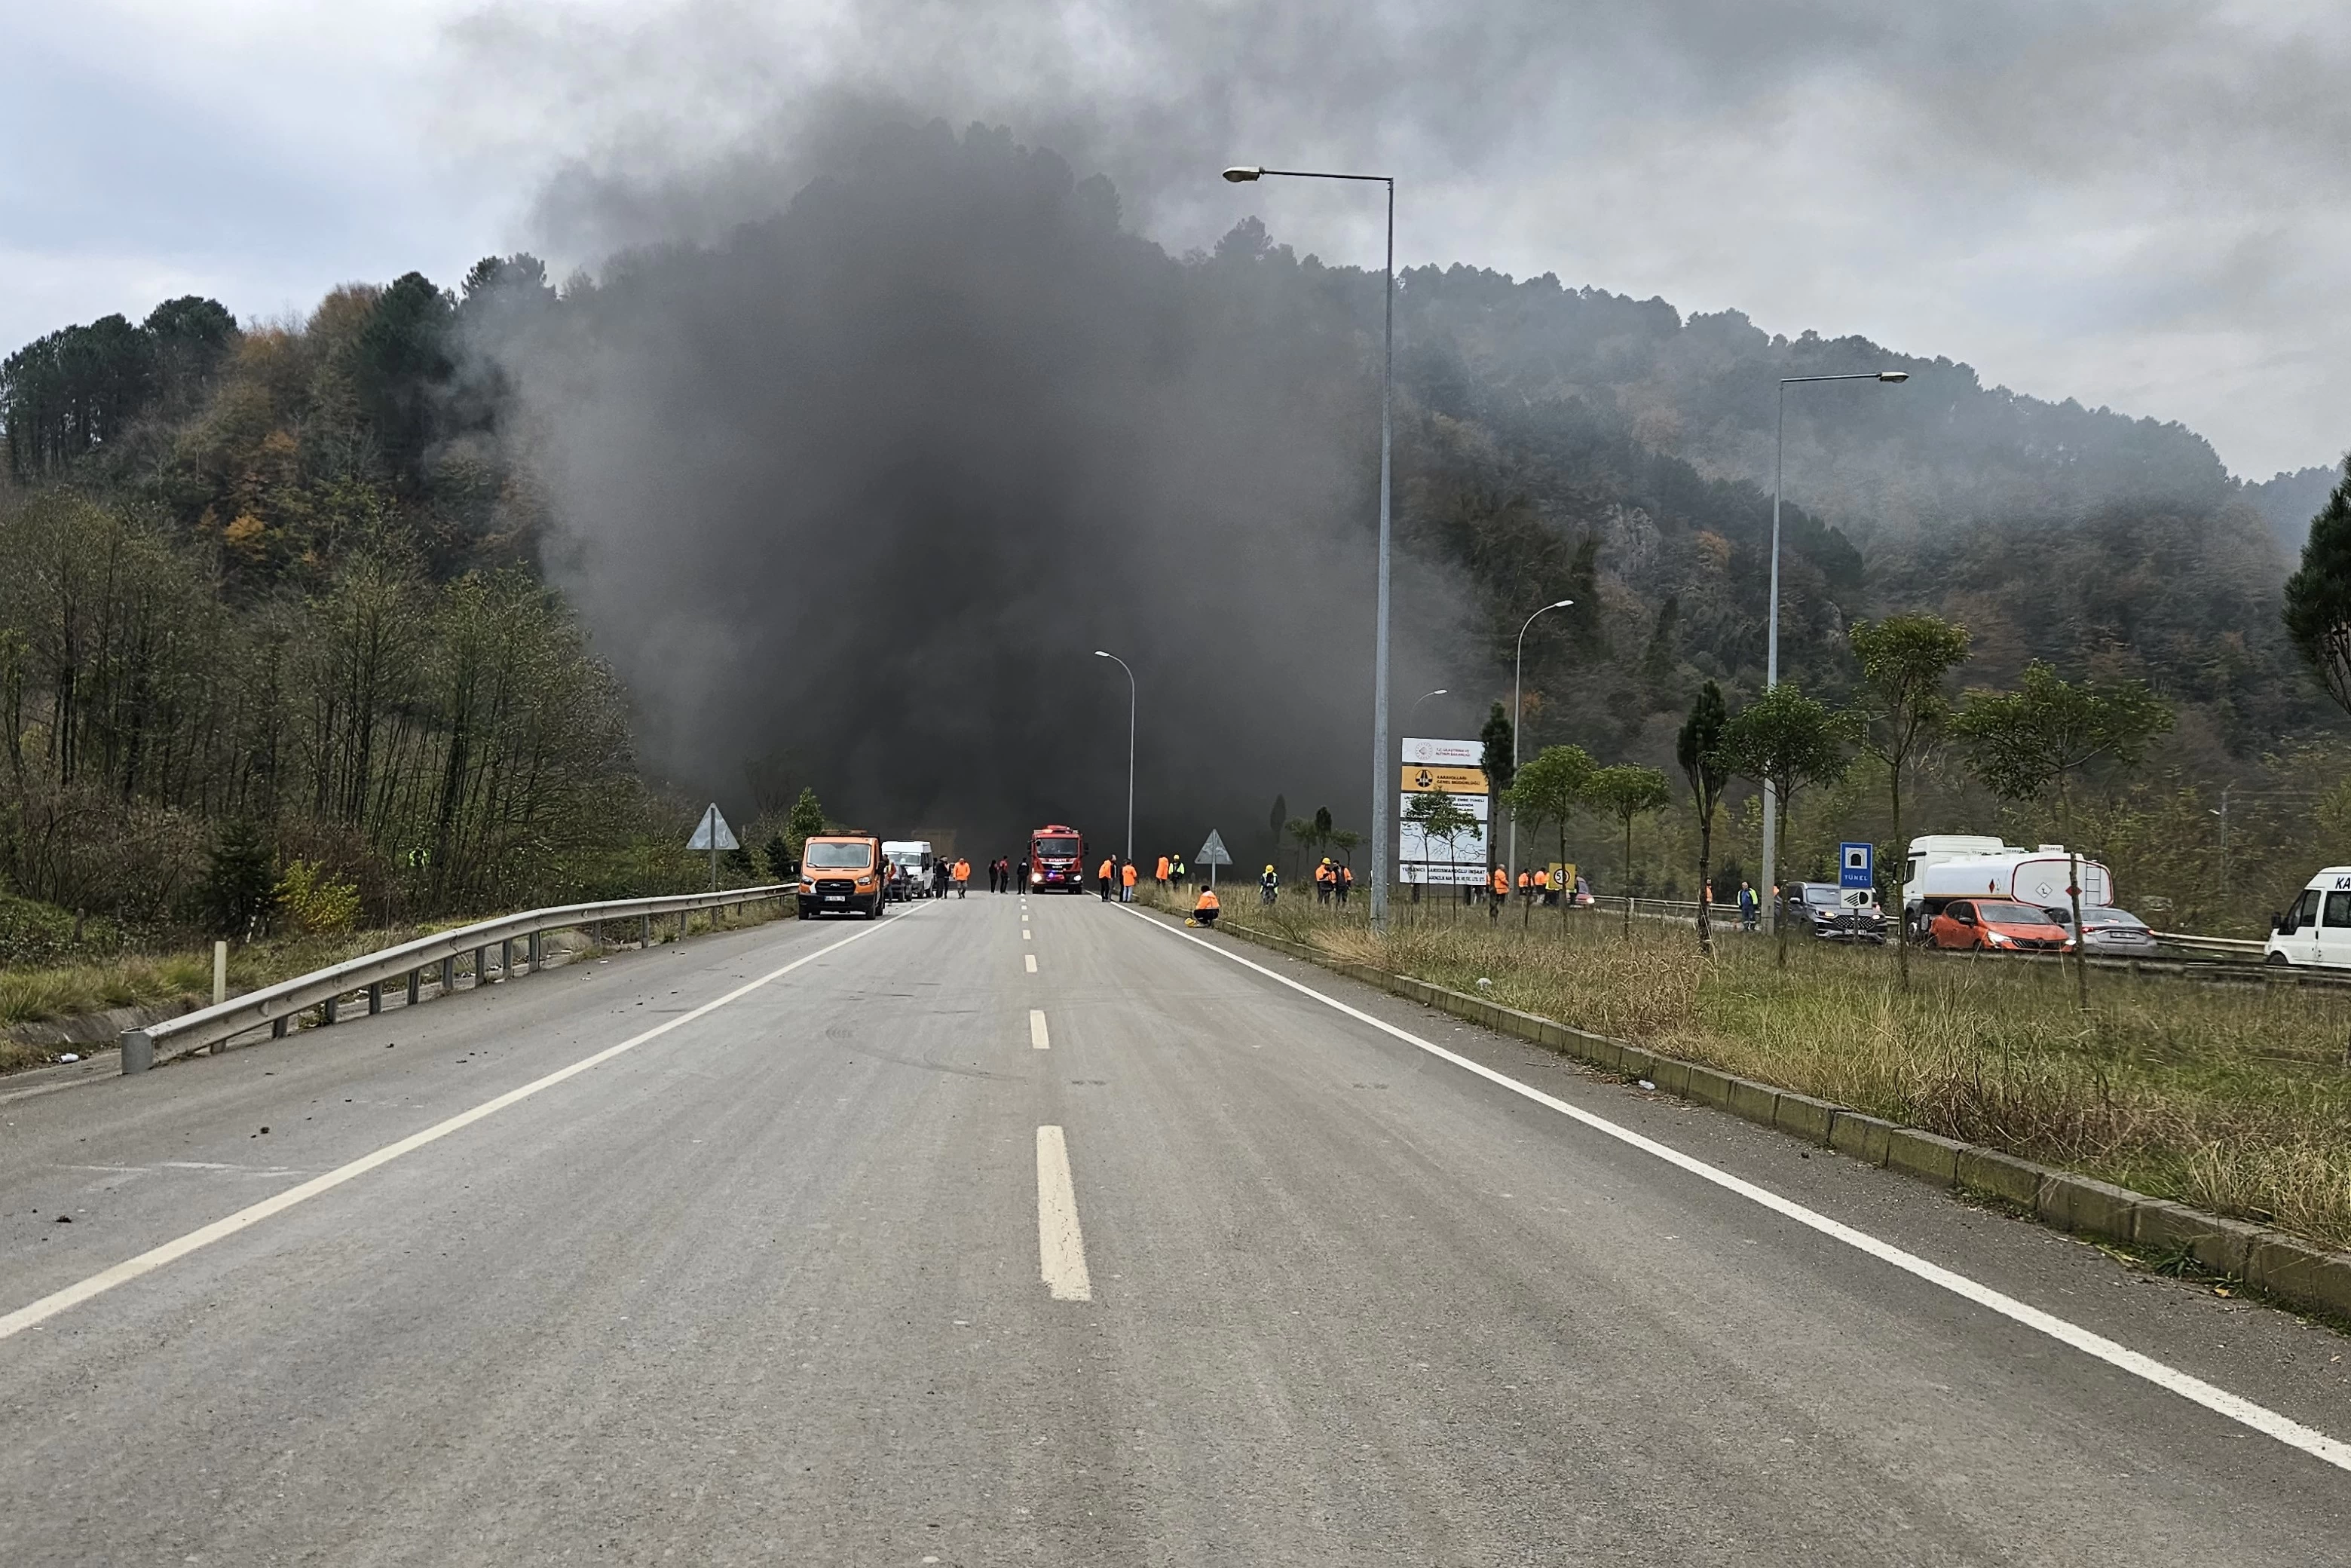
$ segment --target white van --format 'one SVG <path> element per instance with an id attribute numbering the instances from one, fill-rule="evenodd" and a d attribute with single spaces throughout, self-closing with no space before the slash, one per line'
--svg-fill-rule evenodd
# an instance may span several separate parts
<path id="1" fill-rule="evenodd" d="M 2271 965 L 2315 966 L 2351 967 L 2351 865 L 2324 868 L 2310 880 L 2293 906 L 2273 921 L 2273 931 L 2264 945 L 2264 962 Z"/>
<path id="2" fill-rule="evenodd" d="M 930 897 L 932 891 L 931 869 L 935 862 L 932 841 L 885 841 L 882 846 L 883 856 L 893 872 L 887 894 L 890 899 L 902 900 Z"/>

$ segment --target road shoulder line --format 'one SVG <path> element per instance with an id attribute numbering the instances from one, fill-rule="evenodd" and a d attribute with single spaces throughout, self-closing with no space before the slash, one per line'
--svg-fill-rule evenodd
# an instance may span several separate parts
<path id="1" fill-rule="evenodd" d="M 1988 1286 L 1594 1113 L 1584 1110 L 1218 946 L 1130 908 L 1127 912 L 1154 928 L 1256 973 L 1328 1008 L 1823 1235 L 2346 1472 L 2351 1472 L 2351 1445 Z"/>

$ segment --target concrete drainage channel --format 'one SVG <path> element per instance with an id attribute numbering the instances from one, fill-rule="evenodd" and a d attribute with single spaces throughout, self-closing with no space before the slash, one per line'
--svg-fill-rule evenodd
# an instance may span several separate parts
<path id="1" fill-rule="evenodd" d="M 797 896 L 794 885 L 777 884 L 752 889 L 556 906 L 500 917 L 414 940 L 252 991 L 214 1006 L 125 1031 L 120 1035 L 120 1071 L 126 1074 L 144 1072 L 159 1061 L 207 1050 L 217 1052 L 240 1035 L 266 1028 L 274 1039 L 287 1035 L 305 1011 L 316 1009 L 319 1024 L 334 1024 L 346 1000 L 361 999 L 370 1014 L 382 1011 L 386 985 L 402 986 L 409 1006 L 422 1001 L 428 974 L 436 977 L 439 995 L 456 991 L 460 962 L 469 956 L 475 986 L 516 972 L 516 946 L 522 943 L 530 972 L 542 968 L 547 934 L 589 926 L 637 924 L 645 946 L 653 941 L 656 925 L 674 918 L 682 938 L 693 913 L 708 911 L 717 919 L 727 910 L 762 902 L 783 903 Z M 494 968 L 488 959 L 495 949 L 502 961 Z"/>
<path id="2" fill-rule="evenodd" d="M 2290 1236 L 1872 1116 L 1818 1098 L 1746 1079 L 1369 966 L 1341 961 L 1311 947 L 1239 924 L 1222 924 L 1218 929 L 1502 1034 L 1533 1043 L 1861 1160 L 1949 1189 L 1994 1197 L 2058 1228 L 2163 1257 L 2186 1257 L 2213 1274 L 2239 1281 L 2287 1306 L 2351 1322 L 2351 1253 L 2329 1252 Z"/>

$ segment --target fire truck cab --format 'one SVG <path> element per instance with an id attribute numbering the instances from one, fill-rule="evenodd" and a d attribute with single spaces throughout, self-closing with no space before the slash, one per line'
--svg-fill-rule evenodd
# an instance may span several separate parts
<path id="1" fill-rule="evenodd" d="M 1065 825 L 1050 824 L 1032 831 L 1029 847 L 1026 884 L 1030 891 L 1082 894 L 1085 890 L 1085 842 L 1080 831 Z"/>

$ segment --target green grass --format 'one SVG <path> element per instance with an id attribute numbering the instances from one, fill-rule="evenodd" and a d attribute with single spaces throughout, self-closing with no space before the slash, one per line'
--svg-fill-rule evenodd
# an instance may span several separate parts
<path id="1" fill-rule="evenodd" d="M 1891 953 L 1792 940 L 1789 967 L 1778 968 L 1771 941 L 1723 933 L 1713 959 L 1700 959 L 1689 926 L 1636 922 L 1629 942 L 1614 916 L 1536 912 L 1531 924 L 1405 905 L 1385 936 L 1367 930 L 1360 899 L 1345 918 L 1304 898 L 1286 898 L 1271 912 L 1236 899 L 1231 915 L 1349 958 L 1461 990 L 1476 990 L 1510 1006 L 1886 1117 L 2210 1209 L 2275 1226 L 2336 1248 L 2351 1247 L 2351 990 L 2209 983 L 2093 970 L 2088 1012 L 2076 1010 L 2070 971 L 2002 957 L 1913 956 L 1911 989 L 1896 988 Z"/>

